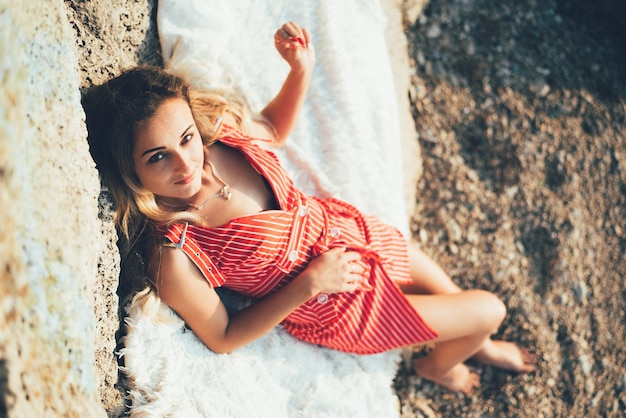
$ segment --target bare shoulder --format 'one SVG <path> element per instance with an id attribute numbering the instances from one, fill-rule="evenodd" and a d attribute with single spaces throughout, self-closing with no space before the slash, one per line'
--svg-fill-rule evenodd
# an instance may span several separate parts
<path id="1" fill-rule="evenodd" d="M 216 295 L 211 285 L 204 277 L 198 268 L 184 252 L 177 248 L 163 246 L 160 251 L 161 253 L 158 268 L 158 283 L 159 293 L 162 299 L 169 305 L 176 309 L 174 305 L 185 302 L 185 300 L 191 296 L 203 295 L 207 298 L 211 298 L 212 295 Z"/>

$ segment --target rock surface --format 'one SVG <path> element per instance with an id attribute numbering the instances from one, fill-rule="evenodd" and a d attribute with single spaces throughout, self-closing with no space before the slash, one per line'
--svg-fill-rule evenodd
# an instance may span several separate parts
<path id="1" fill-rule="evenodd" d="M 66 19 L 63 3 L 58 1 L 25 2 L 18 7 L 0 1 L 0 75 L 0 132 L 0 303 L 0 387 L 2 391 L 0 415 L 15 417 L 65 416 L 70 417 L 105 416 L 98 398 L 94 353 L 94 327 L 93 298 L 97 266 L 93 255 L 100 250 L 97 204 L 96 199 L 100 186 L 97 173 L 88 151 L 80 101 L 78 73 L 72 33 Z"/>
<path id="2" fill-rule="evenodd" d="M 118 2 L 86 2 L 73 0 L 65 2 L 68 20 L 74 31 L 74 40 L 80 73 L 79 84 L 82 89 L 104 82 L 124 69 L 139 64 L 161 65 L 161 59 L 155 20 L 156 0 L 126 0 Z M 95 358 L 99 380 L 98 392 L 103 406 L 109 416 L 120 416 L 125 412 L 124 391 L 118 369 L 118 362 L 116 356 L 116 335 L 119 330 L 117 289 L 119 273 L 119 255 L 116 244 L 117 240 L 108 194 L 104 191 L 98 198 L 99 216 L 99 231 L 98 238 L 101 242 L 101 250 L 97 253 L 98 269 L 94 292 L 94 310 L 97 320 L 95 332 Z"/>

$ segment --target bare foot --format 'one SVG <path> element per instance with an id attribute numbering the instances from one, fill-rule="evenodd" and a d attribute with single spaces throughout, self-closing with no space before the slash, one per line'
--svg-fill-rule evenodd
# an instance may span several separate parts
<path id="1" fill-rule="evenodd" d="M 494 366 L 503 369 L 518 372 L 530 373 L 536 370 L 536 357 L 526 349 L 521 347 L 514 343 L 500 340 L 487 340 L 481 347 L 479 351 L 472 357 L 485 364 Z"/>
<path id="2" fill-rule="evenodd" d="M 455 392 L 462 392 L 468 395 L 476 388 L 480 385 L 480 377 L 476 373 L 472 371 L 464 364 L 460 363 L 454 366 L 444 374 L 437 374 L 433 369 L 427 358 L 419 359 L 414 362 L 414 369 L 417 374 L 422 377 Z"/>

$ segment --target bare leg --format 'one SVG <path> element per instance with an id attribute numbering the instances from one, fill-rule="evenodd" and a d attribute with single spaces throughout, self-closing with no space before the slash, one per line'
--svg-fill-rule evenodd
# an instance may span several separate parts
<path id="1" fill-rule="evenodd" d="M 413 284 L 400 286 L 406 294 L 454 294 L 462 291 L 441 268 L 438 264 L 424 253 L 415 245 L 409 245 L 410 267 Z M 536 368 L 536 358 L 525 349 L 514 343 L 504 341 L 492 340 L 487 338 L 475 354 L 475 359 L 486 364 L 508 370 L 522 372 L 533 372 Z M 417 309 L 421 314 L 421 309 L 418 305 Z M 491 331 L 495 332 L 497 326 Z"/>
<path id="2" fill-rule="evenodd" d="M 435 341 L 435 346 L 428 356 L 415 362 L 414 367 L 417 374 L 425 378 L 441 385 L 453 391 L 460 391 L 468 393 L 479 384 L 478 377 L 469 370 L 463 363 L 480 349 L 488 338 L 491 332 L 503 320 L 505 313 L 505 307 L 493 294 L 478 290 L 471 290 L 453 294 L 443 295 L 407 295 L 409 300 L 419 311 L 423 319 L 440 335 Z"/>
<path id="3" fill-rule="evenodd" d="M 461 292 L 463 290 L 458 286 L 452 280 L 437 263 L 424 253 L 417 245 L 409 244 L 409 251 L 410 273 L 413 280 L 413 284 L 400 286 L 406 294 L 449 294 Z"/>

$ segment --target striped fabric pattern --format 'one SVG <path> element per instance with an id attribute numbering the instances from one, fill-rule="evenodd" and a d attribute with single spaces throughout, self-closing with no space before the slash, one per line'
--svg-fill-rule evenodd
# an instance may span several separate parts
<path id="1" fill-rule="evenodd" d="M 312 258 L 333 247 L 342 246 L 362 254 L 361 263 L 365 269 L 359 291 L 333 294 L 319 294 L 299 307 L 283 321 L 284 328 L 298 339 L 342 351 L 360 354 L 373 354 L 430 340 L 438 336 L 423 320 L 402 294 L 396 283 L 410 283 L 407 244 L 399 231 L 373 217 L 365 215 L 349 204 L 335 199 L 322 199 L 307 196 L 298 190 L 280 164 L 276 155 L 253 144 L 248 137 L 228 126 L 220 141 L 241 151 L 248 161 L 270 184 L 280 208 L 234 219 L 224 226 L 208 228 L 192 225 L 183 233 L 185 225 L 172 224 L 167 229 L 164 236 L 176 245 L 183 239 L 182 250 L 187 254 L 214 287 L 223 286 L 253 298 L 262 298 L 278 290 L 304 270 Z"/>

